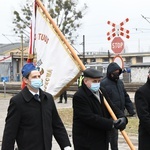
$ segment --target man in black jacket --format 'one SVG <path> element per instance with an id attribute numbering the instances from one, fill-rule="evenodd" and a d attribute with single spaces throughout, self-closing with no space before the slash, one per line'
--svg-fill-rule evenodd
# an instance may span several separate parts
<path id="1" fill-rule="evenodd" d="M 147 82 L 141 87 L 136 91 L 135 96 L 135 102 L 138 118 L 139 116 L 139 134 L 138 132 L 139 136 L 138 138 L 139 144 L 138 142 L 139 148 L 138 146 L 139 150 L 150 150 L 150 72 L 149 70 L 148 75 Z"/>
<path id="2" fill-rule="evenodd" d="M 52 141 L 53 135 L 60 146 L 61 150 L 71 150 L 71 145 L 66 131 L 57 111 L 52 95 L 40 89 L 42 82 L 40 77 L 40 73 L 37 69 L 32 63 L 27 63 L 29 64 L 24 65 L 22 69 L 23 80 L 27 86 L 15 96 L 11 98 L 10 103 L 8 109 L 2 143 L 2 150 L 14 150 L 14 145 L 16 140 L 16 142 L 19 150 L 51 150 L 52 145 Z"/>
<path id="3" fill-rule="evenodd" d="M 119 77 L 122 72 L 122 70 L 118 64 L 114 62 L 113 62 L 108 65 L 106 77 L 101 81 L 101 87 L 104 88 L 112 102 L 114 104 L 124 113 L 125 107 L 131 116 L 135 115 L 135 113 L 132 101 L 130 100 L 129 96 L 126 91 L 124 87 L 124 86 L 123 82 L 119 79 Z M 111 150 L 118 150 L 118 130 L 116 129 L 112 129 L 110 132 L 110 138 Z"/>
<path id="4" fill-rule="evenodd" d="M 74 95 L 73 98 L 73 139 L 74 149 L 77 150 L 108 150 L 108 131 L 114 128 L 122 130 L 126 128 L 127 120 L 123 113 L 111 103 L 111 102 L 107 97 L 107 100 L 109 104 L 119 119 L 115 121 L 111 118 L 109 113 L 104 104 L 103 96 L 99 90 L 101 78 L 102 76 L 100 71 L 94 69 L 88 68 L 83 72 L 84 76 L 81 87 L 78 90 Z"/>

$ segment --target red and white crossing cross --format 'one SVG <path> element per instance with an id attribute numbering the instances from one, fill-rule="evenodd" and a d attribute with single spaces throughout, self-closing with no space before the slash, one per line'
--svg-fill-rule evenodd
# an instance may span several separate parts
<path id="1" fill-rule="evenodd" d="M 120 26 L 122 26 L 127 22 L 129 21 L 129 18 L 127 18 L 122 22 L 121 21 Z"/>
<path id="2" fill-rule="evenodd" d="M 117 24 L 110 22 L 112 21 L 108 21 L 107 24 L 111 25 L 113 27 L 111 31 L 107 32 L 107 34 L 108 38 L 106 39 L 110 40 L 115 37 L 118 36 L 122 36 L 127 38 L 128 40 L 130 38 L 129 34 L 129 30 L 126 30 L 126 29 L 122 27 L 125 23 L 129 21 L 129 20 L 127 17 L 125 20 L 118 25 L 115 25 Z"/>

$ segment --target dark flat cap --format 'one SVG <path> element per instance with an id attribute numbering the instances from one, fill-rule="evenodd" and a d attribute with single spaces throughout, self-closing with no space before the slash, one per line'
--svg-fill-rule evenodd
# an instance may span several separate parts
<path id="1" fill-rule="evenodd" d="M 100 78 L 103 77 L 102 73 L 99 71 L 95 69 L 91 68 L 88 68 L 84 70 L 83 73 L 84 77 L 96 78 Z"/>

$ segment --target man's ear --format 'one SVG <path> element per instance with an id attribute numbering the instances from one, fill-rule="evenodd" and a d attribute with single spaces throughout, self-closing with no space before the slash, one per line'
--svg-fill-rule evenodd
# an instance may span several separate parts
<path id="1" fill-rule="evenodd" d="M 85 83 L 87 83 L 87 81 L 88 81 L 86 77 L 83 79 L 84 84 Z"/>
<path id="2" fill-rule="evenodd" d="M 84 84 L 89 85 L 90 80 L 88 79 L 90 78 L 86 77 L 83 79 Z"/>
<path id="3" fill-rule="evenodd" d="M 28 83 L 28 79 L 24 77 L 22 79 L 25 83 L 26 85 Z"/>

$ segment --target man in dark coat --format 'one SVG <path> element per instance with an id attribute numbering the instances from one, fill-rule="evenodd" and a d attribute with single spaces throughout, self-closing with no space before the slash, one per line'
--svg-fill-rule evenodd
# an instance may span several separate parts
<path id="1" fill-rule="evenodd" d="M 118 64 L 114 62 L 113 62 L 108 65 L 106 77 L 101 81 L 101 87 L 104 88 L 112 102 L 124 113 L 125 107 L 131 116 L 135 115 L 135 113 L 132 101 L 130 100 L 129 96 L 126 91 L 124 87 L 124 86 L 123 82 L 119 79 L 119 77 L 122 72 L 122 70 Z M 109 141 L 110 139 L 111 150 L 118 150 L 118 130 L 114 129 L 113 128 L 110 132 L 110 136 Z"/>
<path id="2" fill-rule="evenodd" d="M 74 95 L 73 98 L 73 139 L 74 149 L 77 150 L 108 150 L 108 142 L 107 131 L 108 131 L 115 127 L 115 128 L 123 130 L 126 127 L 127 121 L 122 112 L 118 109 L 107 99 L 108 102 L 119 119 L 117 121 L 113 121 L 113 120 L 110 116 L 104 104 L 103 97 L 99 90 L 100 86 L 100 81 L 102 76 L 100 71 L 94 69 L 88 68 L 83 72 L 84 76 L 81 87 L 78 90 Z"/>
<path id="3" fill-rule="evenodd" d="M 150 70 L 149 72 L 149 76 L 148 74 L 147 82 L 141 87 L 136 91 L 135 96 L 135 104 L 137 112 L 137 114 L 139 118 L 139 131 L 138 129 L 139 133 L 138 137 L 139 143 L 138 141 L 139 146 L 138 150 L 150 150 Z"/>
<path id="4" fill-rule="evenodd" d="M 54 136 L 60 146 L 61 150 L 71 150 L 71 145 L 65 128 L 60 118 L 55 105 L 52 95 L 41 90 L 40 88 L 42 84 L 40 77 L 40 73 L 32 63 L 28 63 L 23 67 L 22 71 L 23 79 L 27 86 L 20 92 L 15 96 L 11 98 L 6 119 L 5 129 L 4 130 L 2 144 L 2 150 L 14 150 L 14 145 L 16 140 L 18 150 L 51 150 L 52 144 L 52 136 Z"/>

